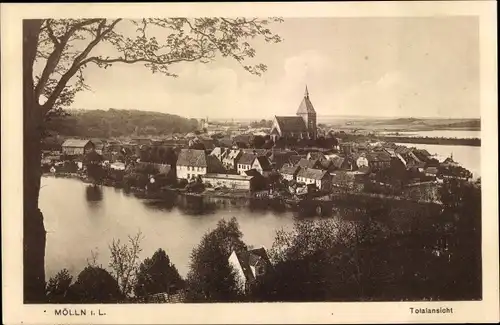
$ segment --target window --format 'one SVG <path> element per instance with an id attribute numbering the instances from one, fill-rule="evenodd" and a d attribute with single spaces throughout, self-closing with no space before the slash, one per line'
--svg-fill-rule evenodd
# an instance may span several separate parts
<path id="1" fill-rule="evenodd" d="M 188 180 L 190 178 L 190 174 L 188 172 L 187 176 Z"/>

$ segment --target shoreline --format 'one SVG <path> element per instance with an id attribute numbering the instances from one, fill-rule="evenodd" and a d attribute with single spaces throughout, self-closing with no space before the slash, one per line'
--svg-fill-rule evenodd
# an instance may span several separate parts
<path id="1" fill-rule="evenodd" d="M 480 147 L 481 145 L 481 139 L 477 138 L 446 138 L 424 137 L 417 137 L 397 136 L 393 136 L 376 136 L 375 139 L 386 142 L 393 142 L 415 144 L 421 144 L 444 145 L 465 146 Z"/>
<path id="2" fill-rule="evenodd" d="M 200 193 L 191 192 L 187 192 L 182 189 L 172 188 L 164 188 L 158 191 L 149 192 L 145 189 L 133 188 L 128 189 L 112 184 L 112 181 L 96 185 L 119 189 L 142 200 L 163 201 L 165 198 L 165 194 L 172 194 L 181 196 L 186 198 L 191 197 L 218 199 L 247 200 L 250 202 L 262 204 L 269 207 L 273 204 L 277 204 L 290 211 L 305 209 L 312 209 L 316 210 L 320 206 L 322 215 L 325 208 L 331 210 L 340 206 L 359 203 L 368 204 L 368 201 L 384 201 L 399 204 L 410 204 L 440 206 L 443 204 L 439 201 L 431 200 L 413 199 L 409 197 L 371 193 L 358 192 L 348 193 L 336 193 L 303 199 L 299 199 L 275 196 L 260 197 L 254 195 L 250 192 L 226 192 L 207 190 Z M 44 173 L 41 177 L 62 178 L 69 178 L 79 180 L 88 185 L 93 184 L 86 180 L 84 176 L 74 173 Z"/>
<path id="3" fill-rule="evenodd" d="M 373 135 L 359 134 L 345 133 L 339 135 L 338 138 L 344 141 L 376 141 L 397 143 L 414 144 L 420 144 L 441 145 L 464 146 L 481 147 L 481 138 L 457 138 L 435 137 L 424 137 L 418 136 L 412 137 L 401 135 Z"/>

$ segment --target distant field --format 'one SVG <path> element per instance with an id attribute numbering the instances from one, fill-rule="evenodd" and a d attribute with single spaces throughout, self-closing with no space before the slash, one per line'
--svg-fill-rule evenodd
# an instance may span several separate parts
<path id="1" fill-rule="evenodd" d="M 334 117 L 326 117 L 318 116 L 318 123 L 326 124 L 334 128 L 343 129 L 385 130 L 392 131 L 413 131 L 436 130 L 472 130 L 476 131 L 481 129 L 480 119 L 458 119 L 424 118 L 370 118 Z"/>

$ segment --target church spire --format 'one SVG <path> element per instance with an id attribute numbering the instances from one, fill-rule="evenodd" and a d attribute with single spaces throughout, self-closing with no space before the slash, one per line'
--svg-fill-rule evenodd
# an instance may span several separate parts
<path id="1" fill-rule="evenodd" d="M 306 86 L 304 96 L 305 98 L 309 98 L 309 94 L 308 89 L 306 84 Z"/>

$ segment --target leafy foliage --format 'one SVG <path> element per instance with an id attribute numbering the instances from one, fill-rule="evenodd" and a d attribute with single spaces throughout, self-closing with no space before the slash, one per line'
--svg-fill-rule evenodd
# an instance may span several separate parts
<path id="1" fill-rule="evenodd" d="M 177 157 L 176 153 L 171 147 L 151 146 L 146 146 L 140 149 L 139 156 L 141 162 L 145 162 L 158 163 L 168 164 L 172 166 L 176 166 Z"/>
<path id="2" fill-rule="evenodd" d="M 266 140 L 263 136 L 257 135 L 252 138 L 252 142 L 251 144 L 253 148 L 260 149 L 263 147 L 266 142 Z"/>
<path id="3" fill-rule="evenodd" d="M 228 259 L 233 249 L 242 249 L 247 246 L 241 240 L 242 234 L 236 219 L 233 218 L 228 222 L 223 219 L 219 221 L 216 228 L 212 231 L 204 235 L 200 244 L 192 252 L 191 257 L 190 270 L 187 277 L 188 287 L 188 299 L 193 302 L 224 302 L 237 301 L 242 298 L 235 271 L 229 263 Z"/>
<path id="4" fill-rule="evenodd" d="M 184 282 L 174 264 L 172 264 L 166 252 L 162 249 L 158 249 L 151 258 L 147 258 L 140 264 L 137 276 L 137 281 L 134 287 L 135 296 L 145 296 L 158 293 L 173 293 L 184 286 Z"/>
<path id="5" fill-rule="evenodd" d="M 273 121 L 271 120 L 267 120 L 263 119 L 259 121 L 254 121 L 250 123 L 250 126 L 253 128 L 271 128 L 273 123 Z"/>

